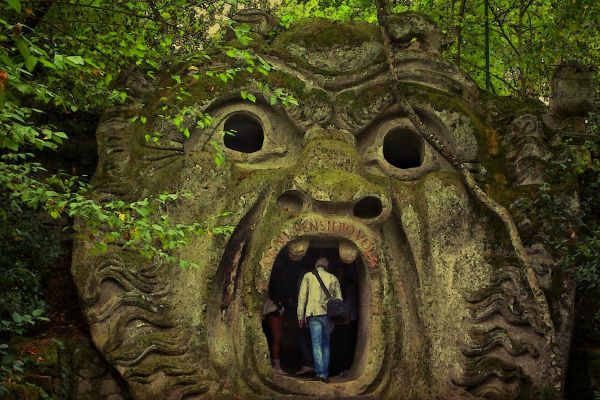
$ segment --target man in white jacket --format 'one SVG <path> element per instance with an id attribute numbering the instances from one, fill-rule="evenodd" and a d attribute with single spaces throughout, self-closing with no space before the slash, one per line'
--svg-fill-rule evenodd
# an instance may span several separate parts
<path id="1" fill-rule="evenodd" d="M 321 257 L 315 262 L 314 269 L 306 273 L 303 278 L 300 287 L 298 299 L 297 317 L 301 328 L 308 324 L 311 335 L 312 349 L 315 367 L 315 372 L 318 379 L 325 383 L 329 382 L 329 375 L 328 371 L 330 360 L 330 338 L 335 324 L 327 317 L 327 303 L 329 299 L 320 284 L 316 276 L 317 273 L 328 290 L 332 298 L 342 299 L 339 281 L 335 276 L 324 269 L 329 266 L 329 262 L 326 257 Z"/>

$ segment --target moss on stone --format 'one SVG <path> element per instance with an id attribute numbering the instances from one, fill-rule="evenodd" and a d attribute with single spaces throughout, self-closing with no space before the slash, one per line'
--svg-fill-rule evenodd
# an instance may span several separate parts
<path id="1" fill-rule="evenodd" d="M 369 64 L 385 62 L 384 53 L 378 26 L 361 22 L 343 22 L 320 19 L 309 20 L 296 22 L 288 31 L 281 34 L 274 40 L 271 54 L 285 61 L 295 64 L 323 75 L 335 76 L 347 73 L 346 66 L 342 63 L 332 68 L 314 65 L 308 58 L 318 55 L 318 59 L 331 58 L 336 51 L 351 52 L 354 56 L 346 60 L 356 60 L 367 48 L 369 52 L 377 50 L 369 44 L 375 45 L 379 50 L 375 56 L 365 61 Z M 304 55 L 296 54 L 299 49 Z M 357 69 L 363 69 L 366 65 L 362 65 Z M 357 68 L 350 68 L 356 73 Z"/>
<path id="2" fill-rule="evenodd" d="M 283 33 L 278 36 L 274 43 L 274 47 L 285 51 L 285 47 L 291 43 L 298 43 L 310 49 L 319 50 L 323 49 L 328 50 L 334 47 L 343 46 L 355 46 L 362 43 L 370 41 L 376 41 L 381 42 L 381 39 L 378 26 L 357 21 L 349 22 L 341 22 L 318 18 L 307 20 L 301 20 L 292 25 L 288 31 Z"/>
<path id="3" fill-rule="evenodd" d="M 358 96 L 356 91 L 348 91 L 343 93 L 336 98 L 337 103 L 350 106 L 348 110 L 350 115 L 355 115 L 359 113 L 363 110 L 369 110 L 372 104 L 376 103 L 378 99 L 383 97 L 390 92 L 389 85 L 379 85 L 370 87 L 365 90 L 360 92 Z"/>

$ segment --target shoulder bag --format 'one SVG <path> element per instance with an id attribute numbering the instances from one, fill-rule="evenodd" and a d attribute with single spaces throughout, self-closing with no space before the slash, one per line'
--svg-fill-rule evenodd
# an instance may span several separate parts
<path id="1" fill-rule="evenodd" d="M 327 316 L 335 322 L 338 323 L 347 321 L 349 319 L 350 311 L 347 306 L 342 300 L 336 298 L 332 298 L 331 294 L 323 282 L 317 271 L 311 271 L 316 277 L 319 282 L 321 287 L 325 293 L 328 299 L 326 304 L 327 308 Z"/>

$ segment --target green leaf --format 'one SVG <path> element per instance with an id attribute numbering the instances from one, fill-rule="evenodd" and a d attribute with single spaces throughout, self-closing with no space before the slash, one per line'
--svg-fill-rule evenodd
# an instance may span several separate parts
<path id="1" fill-rule="evenodd" d="M 48 60 L 42 57 L 37 60 L 42 64 L 42 65 L 48 68 L 55 70 L 57 69 L 56 65 Z"/>
<path id="2" fill-rule="evenodd" d="M 23 322 L 22 316 L 17 312 L 16 311 L 12 313 L 12 318 L 14 322 L 18 324 Z"/>
<path id="3" fill-rule="evenodd" d="M 5 0 L 9 7 L 13 8 L 13 9 L 19 13 L 21 12 L 21 8 L 22 8 L 20 0 Z"/>
<path id="4" fill-rule="evenodd" d="M 29 56 L 25 58 L 25 66 L 27 70 L 31 72 L 35 67 L 38 61 L 38 58 L 34 56 Z"/>
<path id="5" fill-rule="evenodd" d="M 34 317 L 40 317 L 43 313 L 43 309 L 34 309 L 31 314 Z"/>
<path id="6" fill-rule="evenodd" d="M 68 56 L 67 55 L 66 60 L 74 64 L 79 65 L 84 65 L 85 63 L 83 57 L 79 56 Z"/>
<path id="7" fill-rule="evenodd" d="M 63 55 L 59 54 L 55 54 L 54 57 L 53 61 L 57 68 L 61 70 L 64 68 L 65 62 L 65 58 Z"/>
<path id="8" fill-rule="evenodd" d="M 146 59 L 146 63 L 153 67 L 154 69 L 159 70 L 160 66 L 159 63 L 152 60 Z"/>
<path id="9" fill-rule="evenodd" d="M 8 66 L 12 68 L 14 68 L 15 65 L 13 60 L 5 53 L 1 51 L 0 52 L 0 61 L 1 61 Z"/>
<path id="10" fill-rule="evenodd" d="M 24 40 L 19 38 L 15 40 L 15 44 L 19 52 L 23 58 L 24 59 L 25 59 L 30 56 L 30 50 L 28 45 Z"/>

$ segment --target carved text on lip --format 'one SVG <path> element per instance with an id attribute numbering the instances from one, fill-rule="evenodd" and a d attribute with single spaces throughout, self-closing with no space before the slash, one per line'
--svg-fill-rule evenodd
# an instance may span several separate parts
<path id="1" fill-rule="evenodd" d="M 320 217 L 305 217 L 295 221 L 290 225 L 284 228 L 279 235 L 272 240 L 270 246 L 261 261 L 262 268 L 270 268 L 273 261 L 281 249 L 294 239 L 303 236 L 314 236 L 349 239 L 357 246 L 363 256 L 366 263 L 369 267 L 374 268 L 378 265 L 379 257 L 377 249 L 376 240 L 373 233 L 367 228 L 353 221 L 343 218 L 335 218 L 327 219 Z"/>

